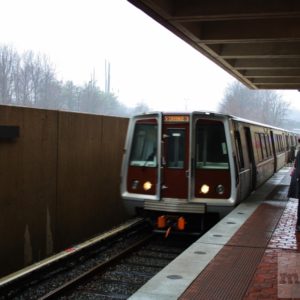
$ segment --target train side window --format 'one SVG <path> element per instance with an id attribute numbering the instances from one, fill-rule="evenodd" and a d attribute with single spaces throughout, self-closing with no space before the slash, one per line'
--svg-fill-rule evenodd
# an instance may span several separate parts
<path id="1" fill-rule="evenodd" d="M 133 145 L 131 150 L 130 159 L 130 166 L 149 167 L 157 167 L 157 124 L 136 124 L 134 132 L 133 141 Z"/>
<path id="2" fill-rule="evenodd" d="M 288 150 L 288 145 L 287 136 L 284 135 L 283 138 L 284 149 L 285 151 Z"/>
<path id="3" fill-rule="evenodd" d="M 292 147 L 296 146 L 294 144 L 293 136 L 288 137 L 290 138 L 290 143 L 291 147 Z"/>
<path id="4" fill-rule="evenodd" d="M 279 152 L 282 152 L 282 142 L 281 137 L 282 136 L 278 135 L 279 147 Z"/>
<path id="5" fill-rule="evenodd" d="M 269 142 L 272 153 L 274 156 L 274 153 L 272 152 L 276 151 L 276 147 L 275 143 L 273 139 L 274 139 L 274 135 L 272 140 L 272 136 L 270 134 L 269 138 Z M 274 144 L 274 149 L 273 146 L 273 142 Z"/>
<path id="6" fill-rule="evenodd" d="M 266 155 L 267 159 L 270 155 L 270 152 L 268 146 L 267 139 L 267 135 L 265 134 L 263 134 L 262 137 L 264 140 Z"/>
<path id="7" fill-rule="evenodd" d="M 279 135 L 279 140 L 280 150 L 282 153 L 283 149 L 282 140 L 282 136 Z"/>
<path id="8" fill-rule="evenodd" d="M 175 168 L 180 169 L 184 168 L 185 152 L 185 131 L 184 127 L 179 129 L 167 129 L 167 133 L 168 137 L 167 142 L 166 162 L 168 168 Z"/>
<path id="9" fill-rule="evenodd" d="M 235 143 L 237 151 L 237 155 L 240 169 L 244 168 L 244 160 L 243 156 L 241 140 L 239 131 L 235 131 Z"/>
<path id="10" fill-rule="evenodd" d="M 280 138 L 278 134 L 276 136 L 277 146 L 278 152 L 281 152 L 280 142 Z"/>
<path id="11" fill-rule="evenodd" d="M 280 152 L 279 137 L 276 133 L 275 138 L 275 146 L 276 152 Z"/>
<path id="12" fill-rule="evenodd" d="M 272 154 L 270 143 L 270 139 L 268 134 L 266 134 L 264 135 L 266 147 L 267 152 L 267 156 L 270 157 Z"/>
<path id="13" fill-rule="evenodd" d="M 284 148 L 283 147 L 282 136 L 280 135 L 278 135 L 279 143 L 279 151 L 282 152 Z"/>
<path id="14" fill-rule="evenodd" d="M 262 133 L 260 133 L 260 139 L 261 143 L 262 155 L 263 159 L 268 157 L 267 153 L 265 141 L 264 134 Z"/>
<path id="15" fill-rule="evenodd" d="M 259 133 L 255 133 L 254 136 L 255 142 L 255 146 L 257 154 L 258 162 L 262 161 L 263 158 L 262 155 L 261 143 Z"/>
<path id="16" fill-rule="evenodd" d="M 288 135 L 285 136 L 286 142 L 286 149 L 287 151 L 290 147 L 289 142 Z"/>
<path id="17" fill-rule="evenodd" d="M 224 126 L 222 122 L 212 121 L 198 120 L 196 126 L 196 168 L 201 169 L 229 169 L 228 153 Z"/>

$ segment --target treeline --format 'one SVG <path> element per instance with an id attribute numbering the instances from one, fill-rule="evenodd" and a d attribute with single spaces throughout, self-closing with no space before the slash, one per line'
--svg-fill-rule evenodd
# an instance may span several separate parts
<path id="1" fill-rule="evenodd" d="M 288 118 L 290 104 L 283 99 L 277 92 L 270 90 L 251 90 L 239 82 L 235 81 L 226 88 L 224 96 L 219 106 L 219 112 L 233 115 L 258 122 L 275 126 L 291 129 L 293 126 Z"/>
<path id="2" fill-rule="evenodd" d="M 117 96 L 112 93 L 106 93 L 100 89 L 93 76 L 88 82 L 81 86 L 76 85 L 71 81 L 64 82 L 57 79 L 56 71 L 54 67 L 46 56 L 29 51 L 19 54 L 13 47 L 2 45 L 0 48 L 0 104 L 17 105 L 30 107 L 91 113 L 108 115 L 123 116 L 129 116 L 133 114 L 149 111 L 149 107 L 143 103 L 138 104 L 135 108 L 129 108 L 118 100 Z"/>

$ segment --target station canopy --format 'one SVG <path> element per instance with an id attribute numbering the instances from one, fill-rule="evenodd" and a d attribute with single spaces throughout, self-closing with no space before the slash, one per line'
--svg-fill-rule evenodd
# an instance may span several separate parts
<path id="1" fill-rule="evenodd" d="M 174 33 L 247 86 L 253 89 L 300 89 L 300 0 L 295 0 L 127 0 Z"/>

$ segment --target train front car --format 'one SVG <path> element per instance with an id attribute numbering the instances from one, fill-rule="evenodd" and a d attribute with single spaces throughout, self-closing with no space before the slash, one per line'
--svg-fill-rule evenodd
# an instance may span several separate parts
<path id="1" fill-rule="evenodd" d="M 231 154 L 232 150 L 229 120 L 227 116 L 207 113 L 177 114 L 159 114 L 149 114 L 133 117 L 130 123 L 123 162 L 121 193 L 126 202 L 127 206 L 145 214 L 155 221 L 156 226 L 161 229 L 172 228 L 179 230 L 192 230 L 203 229 L 203 215 L 210 211 L 217 212 L 224 207 L 233 206 L 236 200 L 235 177 L 231 172 L 234 168 L 234 161 Z"/>

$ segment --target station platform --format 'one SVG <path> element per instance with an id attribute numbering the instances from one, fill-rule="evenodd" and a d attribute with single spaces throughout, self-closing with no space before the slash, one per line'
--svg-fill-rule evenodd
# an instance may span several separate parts
<path id="1" fill-rule="evenodd" d="M 287 194 L 290 181 L 290 168 L 286 167 L 278 172 L 262 186 L 254 192 L 242 203 L 204 235 L 129 298 L 133 300 L 141 299 L 145 300 L 196 299 L 235 299 L 300 299 L 300 233 L 295 232 L 297 213 L 297 199 L 287 199 Z"/>

